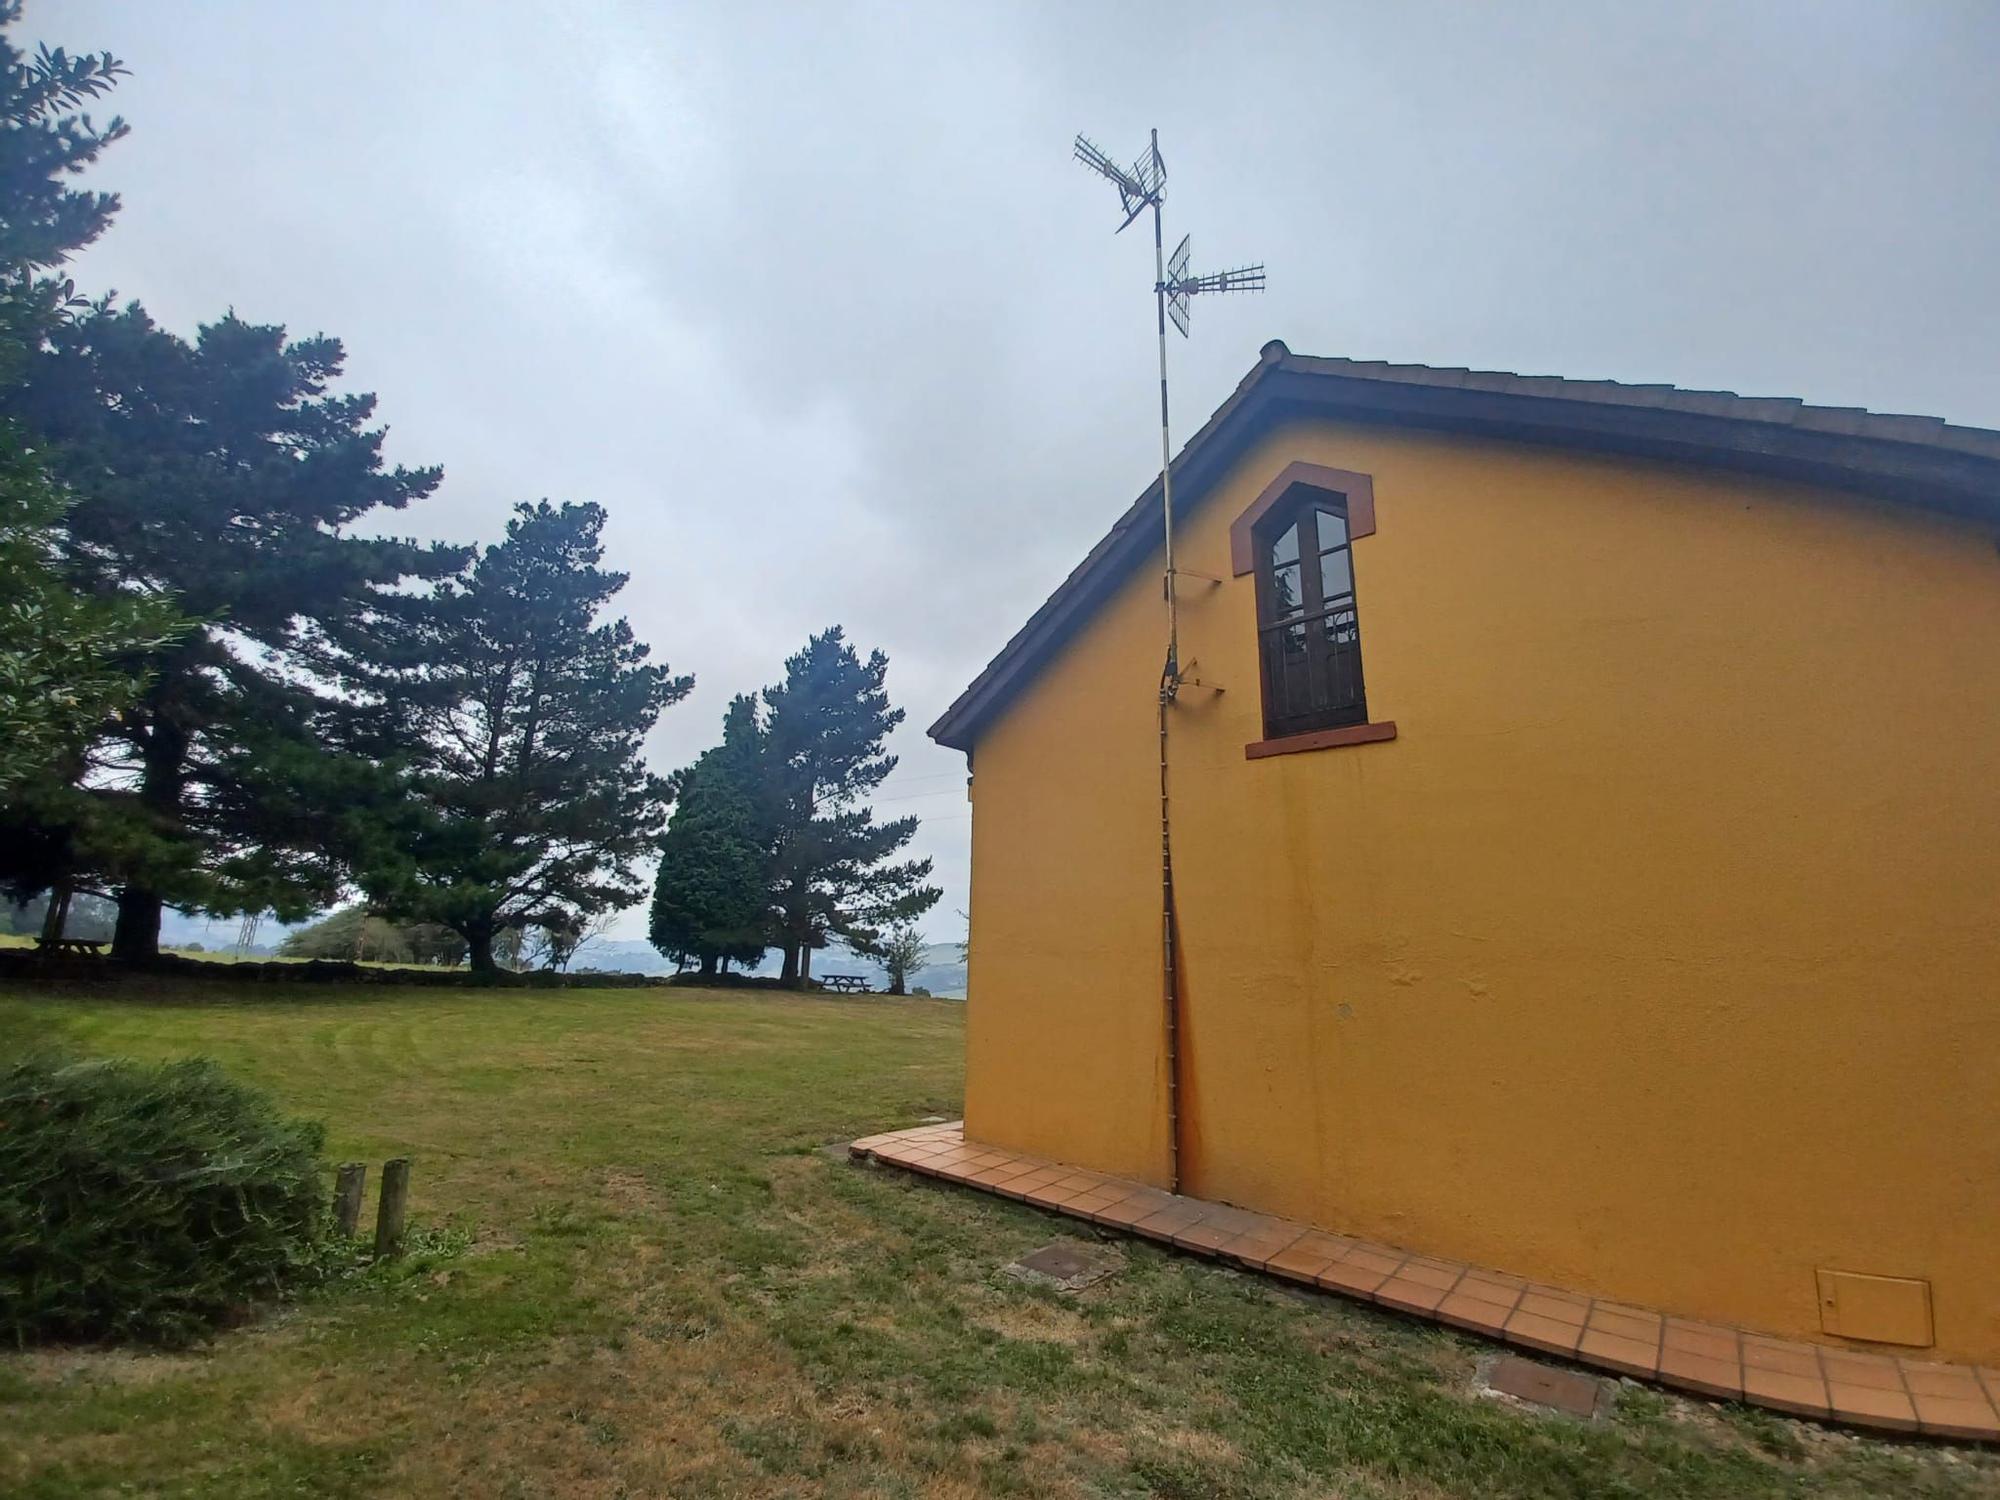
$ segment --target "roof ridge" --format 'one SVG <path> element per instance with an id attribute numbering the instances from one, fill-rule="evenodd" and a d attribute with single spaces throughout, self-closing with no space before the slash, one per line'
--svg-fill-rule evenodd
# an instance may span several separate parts
<path id="1" fill-rule="evenodd" d="M 1286 365 L 1312 373 L 1349 373 L 1355 377 L 1418 385 L 1472 384 L 1495 388 L 1516 387 L 1510 393 L 1589 401 L 1591 390 L 1665 398 L 1663 405 L 1677 397 L 1714 399 L 1749 406 L 1786 407 L 1800 414 L 1828 414 L 1886 425 L 1880 436 L 1886 441 L 1909 441 L 1903 432 L 1888 430 L 1887 424 L 1920 423 L 1937 432 L 1975 440 L 1961 445 L 1968 451 L 2000 453 L 2000 429 L 1957 423 L 1930 415 L 1882 411 L 1862 406 L 1825 405 L 1790 396 L 1747 395 L 1731 390 L 1685 387 L 1669 382 L 1640 382 L 1603 378 L 1589 378 L 1379 360 L 1361 360 L 1350 356 L 1293 354 L 1281 340 L 1272 340 L 1263 347 L 1266 358 L 1275 346 Z M 1743 411 L 1739 420 L 1766 420 Z M 1462 381 L 1437 380 L 1436 376 L 1462 377 Z M 1852 436 L 1879 435 L 1861 431 Z"/>

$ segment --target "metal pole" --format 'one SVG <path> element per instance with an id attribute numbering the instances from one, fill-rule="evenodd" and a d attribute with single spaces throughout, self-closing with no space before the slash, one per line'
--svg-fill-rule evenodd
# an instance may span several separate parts
<path id="1" fill-rule="evenodd" d="M 1171 486 L 1171 455 L 1167 371 L 1166 304 L 1161 195 L 1155 194 L 1152 205 L 1156 260 L 1156 311 L 1160 396 L 1163 507 L 1165 551 L 1165 586 L 1169 633 L 1167 667 L 1170 690 L 1178 687 L 1177 588 Z M 1157 129 L 1152 131 L 1151 148 L 1157 161 Z"/>
<path id="2" fill-rule="evenodd" d="M 1161 198 L 1156 193 L 1152 204 L 1156 259 L 1156 319 L 1159 356 L 1165 592 L 1168 620 L 1167 653 L 1157 697 L 1162 880 L 1162 998 L 1167 1077 L 1166 1111 L 1169 1154 L 1169 1191 L 1179 1194 L 1182 1184 L 1181 1165 L 1179 1007 L 1176 953 L 1176 910 L 1171 843 L 1168 742 L 1169 711 L 1179 685 L 1176 576 L 1171 485 L 1171 451 L 1167 376 L 1166 299 Z M 1157 163 L 1157 129 L 1152 132 L 1151 145 Z"/>

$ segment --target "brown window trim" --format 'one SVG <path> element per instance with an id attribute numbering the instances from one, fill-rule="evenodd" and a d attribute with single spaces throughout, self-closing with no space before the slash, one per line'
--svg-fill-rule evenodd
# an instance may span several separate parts
<path id="1" fill-rule="evenodd" d="M 1398 735 L 1395 721 L 1380 721 L 1251 742 L 1245 746 L 1245 758 L 1251 760 L 1282 755 L 1394 740 Z"/>
<path id="2" fill-rule="evenodd" d="M 1255 553 L 1253 531 L 1264 516 L 1297 485 L 1328 490 L 1345 497 L 1349 541 L 1376 533 L 1375 510 L 1371 476 L 1303 461 L 1289 464 L 1230 525 L 1231 566 L 1234 577 L 1253 572 Z"/>

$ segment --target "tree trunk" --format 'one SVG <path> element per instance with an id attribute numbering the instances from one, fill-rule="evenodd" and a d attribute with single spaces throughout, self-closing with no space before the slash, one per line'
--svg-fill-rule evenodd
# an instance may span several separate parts
<path id="1" fill-rule="evenodd" d="M 799 981 L 799 946 L 787 936 L 784 945 L 781 965 L 780 984 L 787 986 L 795 986 Z"/>
<path id="2" fill-rule="evenodd" d="M 159 952 L 158 940 L 164 903 L 158 892 L 135 886 L 120 888 L 117 897 L 117 914 L 111 948 L 112 956 L 120 960 L 144 962 L 156 958 Z"/>
<path id="3" fill-rule="evenodd" d="M 704 953 L 702 957 L 701 976 L 706 979 L 712 979 L 718 976 L 718 956 L 714 951 Z"/>
<path id="4" fill-rule="evenodd" d="M 52 943 L 63 936 L 71 901 L 71 888 L 66 878 L 57 881 L 49 890 L 41 937 L 44 944 Z"/>
<path id="5" fill-rule="evenodd" d="M 801 988 L 809 988 L 811 980 L 811 943 L 801 943 L 800 948 L 798 975 Z"/>
<path id="6" fill-rule="evenodd" d="M 480 927 L 461 932 L 468 944 L 468 956 L 470 971 L 475 977 L 491 980 L 497 973 L 493 952 L 494 933 L 490 927 Z"/>
<path id="7" fill-rule="evenodd" d="M 181 824 L 188 737 L 182 726 L 156 707 L 141 747 L 142 769 L 138 800 L 141 806 L 160 823 L 177 827 Z M 141 962 L 156 959 L 159 952 L 159 934 L 164 902 L 159 890 L 136 882 L 121 888 L 117 896 L 118 910 L 111 949 L 113 958 Z"/>

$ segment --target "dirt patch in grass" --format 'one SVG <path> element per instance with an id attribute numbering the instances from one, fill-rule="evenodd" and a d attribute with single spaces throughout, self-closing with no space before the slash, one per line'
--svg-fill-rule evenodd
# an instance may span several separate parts
<path id="1" fill-rule="evenodd" d="M 31 1385 L 50 1386 L 73 1382 L 98 1383 L 122 1387 L 148 1387 L 170 1379 L 182 1379 L 203 1369 L 204 1355 L 115 1349 L 76 1348 L 25 1351 L 9 1359 L 12 1372 Z"/>
<path id="2" fill-rule="evenodd" d="M 989 1329 L 1003 1337 L 1034 1342 L 1076 1345 L 1086 1342 L 1092 1335 L 1092 1328 L 1077 1312 L 1045 1303 L 1029 1303 L 1002 1307 L 988 1312 L 974 1320 L 977 1326 Z"/>

